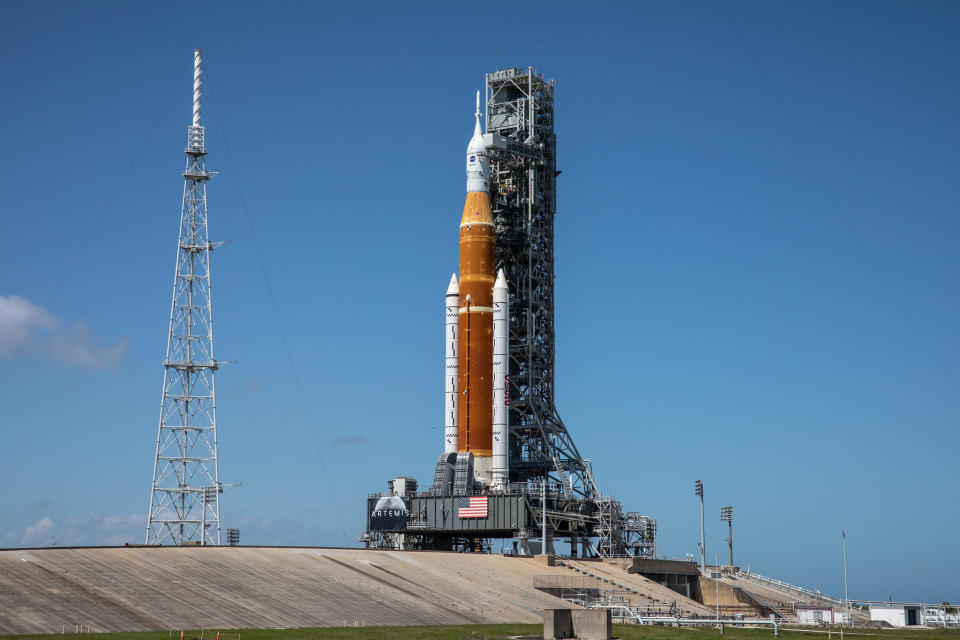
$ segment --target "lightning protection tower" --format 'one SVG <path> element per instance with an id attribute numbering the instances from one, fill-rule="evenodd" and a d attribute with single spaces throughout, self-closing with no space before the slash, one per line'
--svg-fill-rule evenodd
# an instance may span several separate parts
<path id="1" fill-rule="evenodd" d="M 162 394 L 162 399 L 146 537 L 147 544 L 196 542 L 202 545 L 220 544 L 220 495 L 224 487 L 219 480 L 216 421 L 215 375 L 220 363 L 214 358 L 210 268 L 210 253 L 220 243 L 211 243 L 208 237 L 206 184 L 212 174 L 205 167 L 205 132 L 201 122 L 201 52 L 194 50 L 193 120 L 188 130 L 184 189 Z"/>

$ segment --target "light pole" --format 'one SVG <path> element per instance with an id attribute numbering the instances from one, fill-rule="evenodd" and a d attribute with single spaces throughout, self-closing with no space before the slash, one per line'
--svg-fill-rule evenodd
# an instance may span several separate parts
<path id="1" fill-rule="evenodd" d="M 728 523 L 728 532 L 729 536 L 726 541 L 729 545 L 729 564 L 732 568 L 734 566 L 733 555 L 732 530 L 732 506 L 725 506 L 721 508 L 721 520 Z"/>
<path id="2" fill-rule="evenodd" d="M 706 576 L 705 561 L 705 539 L 704 516 L 703 484 L 701 479 L 695 480 L 695 493 L 700 499 L 701 540 L 700 544 L 701 556 L 701 573 Z"/>
<path id="3" fill-rule="evenodd" d="M 716 614 L 719 628 L 722 636 L 723 633 L 723 626 L 720 617 L 719 589 L 719 583 L 720 581 L 719 576 L 720 574 L 719 571 L 715 574 L 718 577 L 714 578 L 716 587 Z M 718 552 L 715 552 L 715 562 L 718 568 L 719 567 Z"/>
<path id="4" fill-rule="evenodd" d="M 850 614 L 850 604 L 848 592 L 847 574 L 846 551 L 846 540 L 845 531 L 842 530 L 843 563 L 844 586 L 847 614 L 847 624 L 851 626 L 852 620 Z"/>
<path id="5" fill-rule="evenodd" d="M 543 479 L 541 489 L 541 514 L 542 536 L 542 553 L 545 557 L 547 554 L 547 535 L 546 512 L 546 489 L 547 479 L 546 475 Z"/>

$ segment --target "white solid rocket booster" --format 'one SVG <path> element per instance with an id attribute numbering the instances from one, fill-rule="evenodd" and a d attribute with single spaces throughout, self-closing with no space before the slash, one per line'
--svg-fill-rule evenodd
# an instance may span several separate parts
<path id="1" fill-rule="evenodd" d="M 508 393 L 509 365 L 509 295 L 507 282 L 502 268 L 498 273 L 493 290 L 493 391 L 492 434 L 492 483 L 495 489 L 505 489 L 509 481 L 509 430 L 508 419 L 509 397 Z"/>
<path id="2" fill-rule="evenodd" d="M 446 294 L 446 313 L 445 336 L 446 351 L 445 360 L 445 416 L 444 439 L 444 452 L 448 454 L 458 452 L 457 406 L 458 384 L 459 294 L 459 286 L 456 275 L 453 273 Z"/>

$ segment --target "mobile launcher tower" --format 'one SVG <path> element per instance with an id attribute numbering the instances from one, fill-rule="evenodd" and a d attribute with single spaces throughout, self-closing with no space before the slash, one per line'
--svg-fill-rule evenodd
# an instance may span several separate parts
<path id="1" fill-rule="evenodd" d="M 486 551 L 492 539 L 511 538 L 517 554 L 553 553 L 553 539 L 568 538 L 572 554 L 603 556 L 630 555 L 653 557 L 655 550 L 656 521 L 640 514 L 622 512 L 620 503 L 598 491 L 589 461 L 583 458 L 556 410 L 554 394 L 555 349 L 554 326 L 554 217 L 556 209 L 556 138 L 554 130 L 554 81 L 546 81 L 530 67 L 525 71 L 513 68 L 487 74 L 483 115 L 478 91 L 475 131 L 467 149 L 467 195 L 460 224 L 460 280 L 453 276 L 446 294 L 446 351 L 444 451 L 437 463 L 434 481 L 428 492 L 418 492 L 416 479 L 402 476 L 388 482 L 389 492 L 367 497 L 365 544 L 375 548 Z M 481 115 L 485 116 L 486 133 L 481 129 Z"/>

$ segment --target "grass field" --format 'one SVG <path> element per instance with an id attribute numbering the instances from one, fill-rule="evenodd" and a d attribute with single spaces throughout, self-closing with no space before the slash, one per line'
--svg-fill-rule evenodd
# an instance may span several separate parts
<path id="1" fill-rule="evenodd" d="M 336 628 L 219 630 L 221 640 L 460 640 L 504 640 L 515 637 L 539 637 L 542 633 L 542 625 L 532 624 L 510 625 L 462 625 L 448 626 Z M 746 629 L 727 626 L 722 637 L 716 628 L 677 628 L 660 626 L 614 625 L 614 637 L 629 640 L 763 640 L 773 639 L 772 629 Z M 960 629 L 921 629 L 903 630 L 881 629 L 862 629 L 844 632 L 844 639 L 859 640 L 960 640 Z M 146 632 L 25 635 L 12 635 L 0 636 L 4 640 L 179 640 L 180 630 L 156 632 Z M 839 630 L 835 629 L 828 635 L 826 630 L 811 628 L 785 628 L 780 631 L 780 638 L 797 640 L 840 640 Z M 184 630 L 184 640 L 215 640 L 218 630 L 198 630 Z"/>

